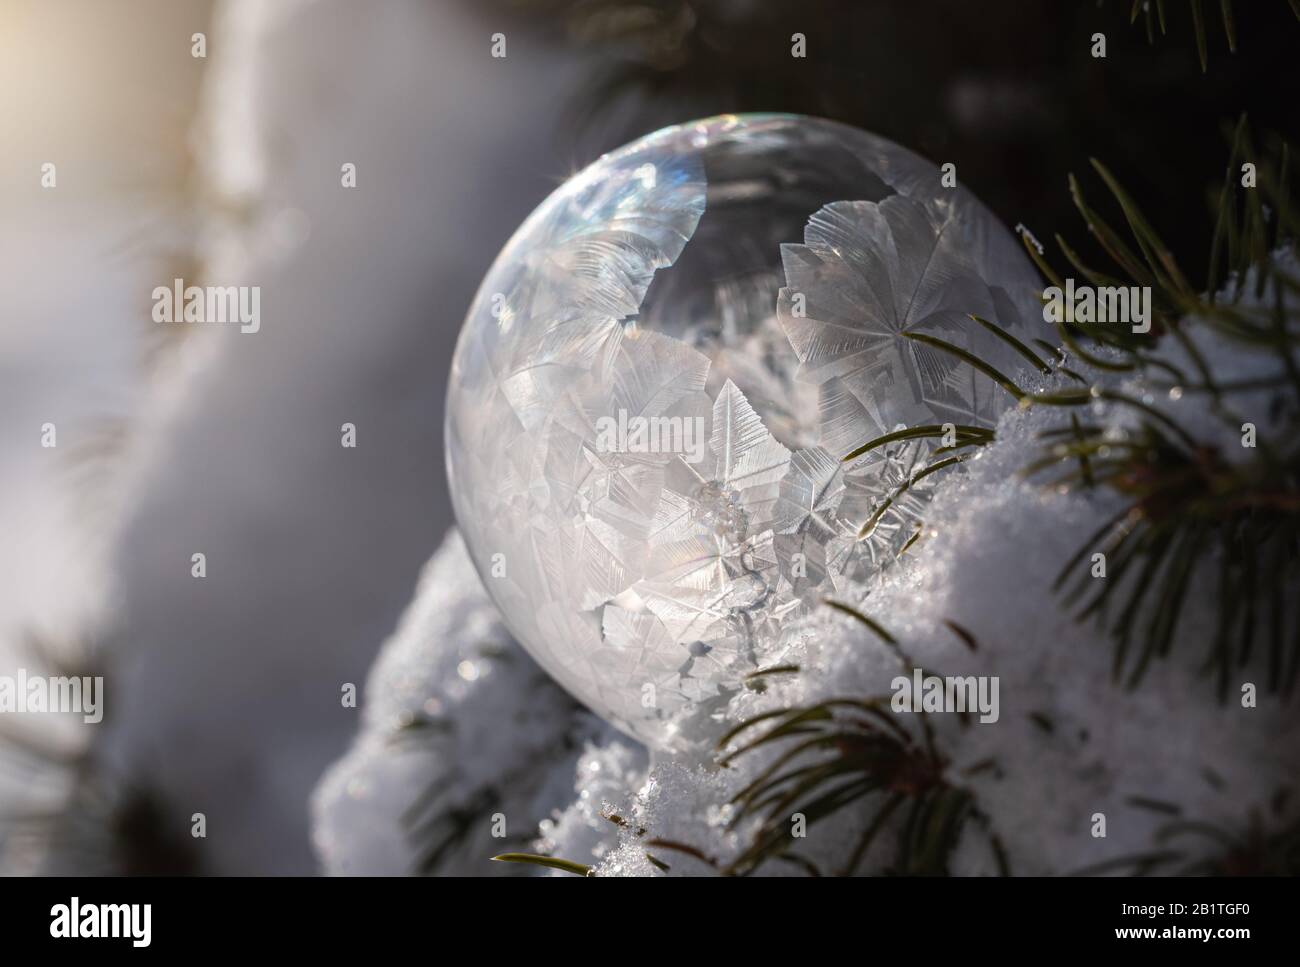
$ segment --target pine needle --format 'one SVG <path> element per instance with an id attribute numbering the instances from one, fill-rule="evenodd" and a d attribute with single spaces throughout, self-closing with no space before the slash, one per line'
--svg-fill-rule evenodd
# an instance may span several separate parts
<path id="1" fill-rule="evenodd" d="M 491 857 L 491 861 L 524 864 L 554 869 L 580 876 L 589 877 L 595 875 L 592 867 L 572 861 L 540 855 L 514 852 L 508 852 Z"/>

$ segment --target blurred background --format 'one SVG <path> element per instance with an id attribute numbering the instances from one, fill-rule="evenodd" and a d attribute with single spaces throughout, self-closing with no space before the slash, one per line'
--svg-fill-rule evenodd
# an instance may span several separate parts
<path id="1" fill-rule="evenodd" d="M 306 804 L 313 785 L 357 729 L 356 710 L 340 706 L 342 684 L 359 683 L 412 593 L 418 571 L 450 524 L 441 430 L 448 364 L 464 312 L 493 257 L 521 221 L 560 182 L 604 151 L 666 124 L 729 111 L 791 111 L 845 120 L 958 169 L 958 176 L 1006 222 L 1065 237 L 1092 257 L 1066 185 L 1071 170 L 1101 200 L 1086 159 L 1104 158 L 1194 274 L 1203 272 L 1212 229 L 1207 200 L 1227 157 L 1224 127 L 1247 110 L 1256 130 L 1296 137 L 1294 55 L 1300 27 L 1285 0 L 1236 4 L 1234 56 L 1217 9 L 1206 12 L 1207 69 L 1202 73 L 1189 5 L 1169 3 L 1165 35 L 1124 2 L 974 4 L 957 0 L 770 0 L 376 0 L 0 0 L 0 527 L 0 674 L 46 668 L 106 676 L 106 721 L 94 728 L 51 719 L 38 729 L 0 719 L 0 872 L 313 873 Z M 179 276 L 188 283 L 261 286 L 262 331 L 153 324 L 151 291 Z M 342 423 L 357 426 L 357 448 L 339 447 Z M 205 813 L 207 838 L 189 836 L 192 813 Z M 206 554 L 207 578 L 191 577 L 191 554 Z M 57 448 L 40 447 L 44 423 L 57 425 Z M 790 57 L 792 34 L 806 36 L 807 58 Z M 339 185 L 344 163 L 356 164 L 357 188 Z M 1107 58 L 1091 57 L 1096 32 L 1106 34 Z M 506 57 L 491 57 L 494 33 L 506 35 Z M 56 165 L 56 187 L 41 186 L 44 164 Z"/>

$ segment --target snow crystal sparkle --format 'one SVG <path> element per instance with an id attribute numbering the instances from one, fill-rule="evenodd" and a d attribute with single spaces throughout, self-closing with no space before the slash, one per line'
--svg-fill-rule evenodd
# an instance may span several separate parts
<path id="1" fill-rule="evenodd" d="M 469 313 L 455 353 L 447 413 L 447 454 L 453 505 L 476 566 L 512 632 L 551 674 L 591 708 L 653 746 L 683 746 L 754 670 L 779 661 L 791 632 L 810 605 L 878 572 L 916 534 L 937 474 L 905 487 L 930 458 L 930 441 L 901 441 L 845 463 L 848 452 L 901 426 L 945 423 L 990 425 L 1006 399 L 988 378 L 939 349 L 906 337 L 922 332 L 975 353 L 998 367 L 1015 368 L 1011 349 L 968 318 L 976 314 L 1028 339 L 1027 324 L 1039 315 L 1037 278 L 1012 235 L 967 191 L 942 187 L 938 168 L 884 139 L 831 122 L 793 116 L 725 116 L 665 129 L 605 156 L 561 186 L 526 221 L 492 265 Z M 699 460 L 668 447 L 610 448 L 600 429 L 630 418 L 649 425 L 702 427 Z"/>

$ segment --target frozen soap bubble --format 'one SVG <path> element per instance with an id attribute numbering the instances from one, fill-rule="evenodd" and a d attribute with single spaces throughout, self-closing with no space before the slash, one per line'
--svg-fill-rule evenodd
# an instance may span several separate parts
<path id="1" fill-rule="evenodd" d="M 924 332 L 971 351 L 1009 373 L 1019 361 L 1007 344 L 970 320 L 973 313 L 1027 339 L 1041 286 L 1017 241 L 969 191 L 942 185 L 940 169 L 887 140 L 837 123 L 797 116 L 722 116 L 662 130 L 604 156 L 559 187 L 524 223 L 494 262 L 470 309 L 454 357 L 447 412 L 447 455 L 454 510 L 476 566 L 512 632 L 548 672 L 591 709 L 654 747 L 685 746 L 751 672 L 779 662 L 801 617 L 819 601 L 883 568 L 916 534 L 939 471 L 906 488 L 942 441 L 899 441 L 844 463 L 851 450 L 897 429 L 925 424 L 990 425 L 1008 398 L 1003 390 L 951 354 L 903 336 Z"/>

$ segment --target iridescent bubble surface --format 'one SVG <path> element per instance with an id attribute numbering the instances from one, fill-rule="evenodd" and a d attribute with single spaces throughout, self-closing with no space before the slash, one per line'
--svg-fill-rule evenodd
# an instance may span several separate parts
<path id="1" fill-rule="evenodd" d="M 455 353 L 447 414 L 447 458 L 455 512 L 476 566 L 512 632 L 551 674 L 591 709 L 655 747 L 680 746 L 754 671 L 780 662 L 792 630 L 809 608 L 887 565 L 916 534 L 940 471 L 906 487 L 933 460 L 937 441 L 899 442 L 845 463 L 852 449 L 901 427 L 942 423 L 991 425 L 1008 400 L 1003 390 L 955 357 L 904 335 L 928 333 L 1010 371 L 1019 362 L 1008 346 L 969 318 L 976 314 L 1027 340 L 1039 312 L 1037 278 L 1015 238 L 964 188 L 942 186 L 939 168 L 883 138 L 832 122 L 796 116 L 722 116 L 658 131 L 598 160 L 547 197 L 497 257 L 471 307 Z"/>

